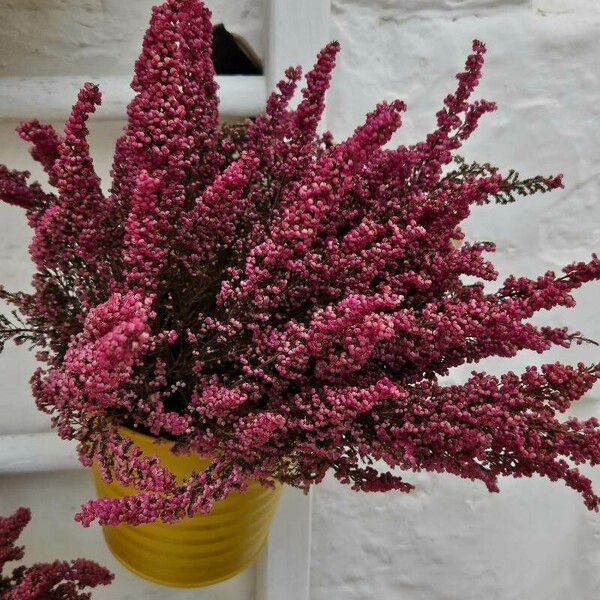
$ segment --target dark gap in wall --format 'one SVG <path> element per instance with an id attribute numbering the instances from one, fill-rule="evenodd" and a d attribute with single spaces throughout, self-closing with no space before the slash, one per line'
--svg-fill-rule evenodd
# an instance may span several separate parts
<path id="1" fill-rule="evenodd" d="M 217 75 L 261 75 L 263 71 L 261 62 L 257 55 L 247 42 L 240 36 L 230 33 L 223 24 L 218 24 L 213 29 L 213 61 Z"/>

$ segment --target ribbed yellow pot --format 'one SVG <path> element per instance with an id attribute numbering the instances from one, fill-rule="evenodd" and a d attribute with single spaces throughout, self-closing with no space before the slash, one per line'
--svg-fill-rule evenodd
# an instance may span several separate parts
<path id="1" fill-rule="evenodd" d="M 198 515 L 170 524 L 159 522 L 136 526 L 125 524 L 103 528 L 104 537 L 112 553 L 126 568 L 140 576 L 159 584 L 178 587 L 197 587 L 209 585 L 225 580 L 242 571 L 256 559 L 267 540 L 270 524 L 275 513 L 282 488 L 278 483 L 275 489 L 266 488 L 255 482 L 250 482 L 246 492 L 230 494 L 225 500 L 218 502 L 210 513 Z M 148 455 L 154 455 L 180 479 L 187 477 L 192 471 L 203 471 L 211 461 L 195 455 L 174 455 L 170 452 L 171 442 L 156 444 L 154 438 L 124 428 L 121 433 L 128 436 Z M 133 489 L 124 487 L 115 482 L 107 484 L 94 467 L 94 480 L 98 496 L 116 498 L 133 493 Z"/>

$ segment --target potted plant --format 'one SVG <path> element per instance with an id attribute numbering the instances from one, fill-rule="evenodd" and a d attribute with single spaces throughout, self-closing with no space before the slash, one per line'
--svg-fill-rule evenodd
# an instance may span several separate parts
<path id="1" fill-rule="evenodd" d="M 484 114 L 496 109 L 492 102 L 470 99 L 480 77 L 485 49 L 477 40 L 453 91 L 437 114 L 437 128 L 417 145 L 386 147 L 406 108 L 402 101 L 381 102 L 348 139 L 339 143 L 317 129 L 339 44 L 326 45 L 309 74 L 297 109 L 289 105 L 302 73 L 291 67 L 268 100 L 265 113 L 240 125 L 219 125 L 217 91 L 212 62 L 210 12 L 195 0 L 170 0 L 155 8 L 136 67 L 126 129 L 117 142 L 109 194 L 103 194 L 89 154 L 86 121 L 100 103 L 100 91 L 90 83 L 82 89 L 62 135 L 34 120 L 18 129 L 57 191 L 48 193 L 21 172 L 3 170 L 2 199 L 24 207 L 34 234 L 30 252 L 37 269 L 32 292 L 1 293 L 19 312 L 3 321 L 2 338 L 34 344 L 42 364 L 31 380 L 38 407 L 49 414 L 61 438 L 78 440 L 80 461 L 95 468 L 101 497 L 87 502 L 76 517 L 85 527 L 98 520 L 118 557 L 142 575 L 176 585 L 197 585 L 228 577 L 253 559 L 264 541 L 281 483 L 307 489 L 331 471 L 339 481 L 361 491 L 412 490 L 404 472 L 428 470 L 480 481 L 496 493 L 500 476 L 543 476 L 562 481 L 580 493 L 588 509 L 597 510 L 600 498 L 574 465 L 600 460 L 600 424 L 596 421 L 560 417 L 600 376 L 600 366 L 551 364 L 497 377 L 479 371 L 461 385 L 445 385 L 439 380 L 454 367 L 492 356 L 511 357 L 524 348 L 541 352 L 586 341 L 577 331 L 532 325 L 530 318 L 540 310 L 574 305 L 572 290 L 600 276 L 598 256 L 534 278 L 510 276 L 493 292 L 486 284 L 499 276 L 488 256 L 496 249 L 491 242 L 464 242 L 460 225 L 474 207 L 562 187 L 562 176 L 524 178 L 454 156 Z"/>
<path id="2" fill-rule="evenodd" d="M 90 560 L 80 558 L 69 562 L 58 560 L 48 563 L 37 563 L 30 567 L 22 566 L 16 567 L 11 574 L 3 574 L 3 569 L 8 562 L 21 560 L 24 556 L 24 547 L 15 546 L 15 543 L 30 520 L 31 516 L 29 509 L 21 507 L 10 517 L 0 517 L 0 597 L 4 600 L 89 600 L 92 595 L 88 592 L 81 592 L 86 588 L 93 588 L 99 585 L 108 585 L 114 577 L 107 569 Z"/>

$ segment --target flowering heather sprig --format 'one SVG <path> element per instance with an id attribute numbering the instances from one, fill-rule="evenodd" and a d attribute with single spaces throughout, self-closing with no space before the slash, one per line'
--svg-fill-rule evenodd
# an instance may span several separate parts
<path id="1" fill-rule="evenodd" d="M 55 186 L 57 178 L 55 167 L 56 160 L 59 158 L 59 149 L 60 139 L 52 125 L 40 123 L 37 119 L 28 122 L 24 122 L 16 129 L 22 139 L 32 144 L 31 153 L 32 158 L 40 163 L 48 176 L 49 183 Z"/>
<path id="2" fill-rule="evenodd" d="M 551 364 L 497 377 L 475 372 L 463 385 L 445 386 L 439 380 L 453 368 L 493 356 L 512 357 L 525 348 L 539 352 L 586 341 L 578 332 L 530 323 L 537 311 L 574 305 L 573 290 L 600 277 L 598 256 L 533 279 L 509 275 L 495 292 L 485 286 L 499 277 L 489 257 L 495 250 L 493 242 L 466 241 L 460 225 L 479 204 L 512 202 L 519 197 L 563 187 L 562 176 L 521 178 L 515 170 L 505 175 L 489 164 L 467 163 L 455 154 L 494 103 L 471 98 L 480 79 L 486 47 L 476 40 L 454 92 L 446 96 L 434 130 L 420 143 L 387 148 L 406 108 L 401 100 L 379 103 L 348 139 L 338 143 L 318 128 L 339 45 L 331 42 L 319 54 L 295 110 L 290 104 L 301 77 L 300 68 L 290 68 L 268 99 L 265 113 L 242 124 L 219 126 L 209 11 L 198 0 L 169 0 L 154 9 L 132 85 L 136 95 L 128 109 L 129 121 L 115 148 L 110 194 L 104 198 L 87 149 L 85 120 L 99 102 L 99 91 L 88 83 L 81 92 L 61 138 L 48 126 L 32 121 L 19 129 L 56 188 L 55 196 L 28 182 L 26 173 L 0 170 L 0 198 L 24 208 L 36 233 L 31 251 L 38 268 L 31 295 L 0 290 L 0 297 L 20 309 L 22 322 L 1 318 L 0 338 L 39 345 L 42 365 L 31 381 L 38 406 L 50 414 L 62 438 L 76 439 L 83 464 L 96 463 L 104 477 L 137 488 L 134 495 L 119 499 L 103 498 L 86 503 L 77 517 L 84 525 L 173 521 L 205 510 L 253 477 L 269 486 L 273 479 L 306 489 L 331 471 L 343 483 L 362 491 L 412 490 L 403 472 L 427 470 L 482 481 L 490 491 L 498 491 L 498 477 L 540 475 L 564 482 L 581 494 L 588 509 L 599 510 L 600 498 L 575 465 L 600 462 L 600 423 L 559 417 L 600 378 L 600 366 Z M 174 450 L 213 457 L 210 469 L 181 481 L 124 437 L 120 425 L 174 440 Z"/>
<path id="3" fill-rule="evenodd" d="M 87 83 L 80 92 L 65 127 L 65 133 L 58 145 L 58 155 L 52 166 L 59 194 L 55 201 L 45 208 L 35 227 L 35 236 L 30 248 L 30 253 L 38 269 L 56 271 L 69 274 L 75 269 L 80 274 L 97 280 L 102 275 L 107 276 L 106 267 L 98 255 L 98 249 L 106 245 L 106 237 L 109 233 L 107 204 L 100 188 L 100 179 L 95 173 L 87 139 L 88 132 L 86 122 L 89 116 L 101 102 L 101 96 L 97 86 Z"/>
<path id="4" fill-rule="evenodd" d="M 31 174 L 26 171 L 11 170 L 7 169 L 4 165 L 0 165 L 0 198 L 5 202 L 25 209 L 31 226 L 35 225 L 36 217 L 41 212 L 55 199 L 53 195 L 44 192 L 39 183 L 35 182 L 31 183 L 26 183 Z"/>
<path id="5" fill-rule="evenodd" d="M 21 507 L 10 517 L 0 517 L 0 599 L 8 600 L 89 600 L 92 594 L 81 590 L 110 584 L 114 577 L 107 569 L 90 560 L 79 558 L 69 562 L 57 560 L 50 563 L 36 563 L 30 567 L 20 566 L 14 569 L 11 574 L 2 573 L 7 562 L 21 560 L 24 555 L 24 547 L 14 546 L 21 533 L 30 521 L 31 515 L 29 509 Z"/>

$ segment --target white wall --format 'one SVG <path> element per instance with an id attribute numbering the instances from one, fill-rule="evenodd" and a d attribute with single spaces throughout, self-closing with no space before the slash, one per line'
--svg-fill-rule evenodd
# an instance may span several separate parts
<path id="1" fill-rule="evenodd" d="M 588 256 L 599 245 L 600 137 L 600 1 L 591 0 L 333 0 L 331 35 L 342 42 L 342 51 L 329 100 L 329 124 L 337 138 L 347 134 L 381 98 L 403 97 L 410 106 L 398 141 L 413 142 L 430 129 L 443 96 L 454 87 L 453 75 L 461 69 L 472 39 L 477 36 L 488 44 L 488 59 L 480 94 L 499 103 L 499 112 L 487 116 L 464 152 L 467 158 L 489 160 L 505 168 L 514 166 L 526 174 L 565 172 L 566 189 L 509 206 L 479 207 L 467 225 L 470 237 L 495 241 L 499 248 L 496 259 L 501 272 L 533 275 Z M 478 486 L 448 477 L 413 476 L 418 485 L 414 494 L 358 495 L 330 480 L 315 490 L 312 567 L 312 599 L 496 600 L 593 600 L 600 590 L 600 516 L 587 513 L 576 494 L 560 485 L 538 480 L 503 481 L 501 495 L 490 496 Z M 116 1 L 50 2 L 43 0 L 6 0 L 0 4 L 0 75 L 28 75 L 80 73 L 119 74 L 128 72 L 152 0 L 122 3 Z M 26 351 L 9 348 L 0 359 L 0 434 L 45 430 L 46 418 L 34 411 L 26 385 L 32 364 Z M 0 221 L 0 280 L 16 288 L 27 284 L 31 272 L 25 251 L 29 237 L 19 210 L 3 206 Z M 545 319 L 554 324 L 565 323 L 600 341 L 599 285 L 589 286 L 577 294 L 578 308 L 570 311 L 556 311 Z M 261 12 L 250 0 L 241 3 L 209 2 L 234 30 L 245 32 L 260 50 Z M 35 170 L 23 144 L 11 132 L 15 123 L 1 123 L 0 163 Z M 112 142 L 122 124 L 102 122 L 93 128 L 93 145 L 100 172 L 107 173 Z M 598 349 L 584 347 L 541 357 L 523 353 L 510 368 L 562 358 L 569 361 L 598 359 Z M 577 407 L 580 415 L 600 414 L 597 391 Z M 507 368 L 507 361 L 487 361 L 485 367 L 497 373 Z M 235 15 L 240 6 L 249 16 L 244 20 Z M 32 21 L 28 21 L 23 9 L 31 10 Z M 118 39 L 111 47 L 111 29 Z M 0 490 L 10 482 L 0 479 Z M 72 33 L 77 43 L 66 42 Z"/>

